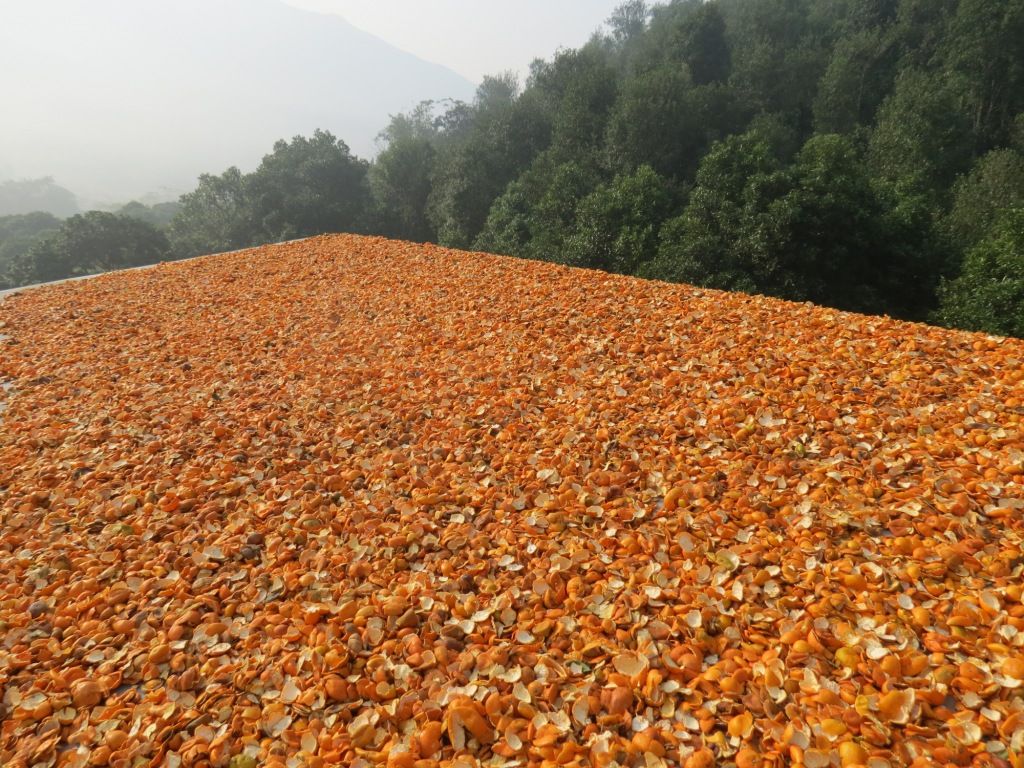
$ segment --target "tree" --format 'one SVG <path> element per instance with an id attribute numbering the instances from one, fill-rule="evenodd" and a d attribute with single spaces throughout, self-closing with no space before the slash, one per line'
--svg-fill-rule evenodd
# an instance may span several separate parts
<path id="1" fill-rule="evenodd" d="M 181 207 L 180 202 L 164 202 L 146 205 L 137 201 L 132 201 L 121 207 L 117 213 L 144 221 L 160 228 L 166 227 L 180 211 Z"/>
<path id="2" fill-rule="evenodd" d="M 67 219 L 55 234 L 33 246 L 27 254 L 32 282 L 44 282 L 82 275 L 157 263 L 165 257 L 169 250 L 168 240 L 162 233 L 150 224 L 125 216 L 97 211 L 90 211 Z"/>
<path id="3" fill-rule="evenodd" d="M 1024 207 L 1005 210 L 990 229 L 988 235 L 969 251 L 959 277 L 943 286 L 940 292 L 941 306 L 937 316 L 939 321 L 950 326 L 1024 338 Z"/>
<path id="4" fill-rule="evenodd" d="M 625 82 L 609 123 L 606 151 L 609 166 L 619 171 L 631 171 L 642 165 L 649 165 L 660 174 L 673 179 L 691 179 L 701 159 L 711 144 L 735 130 L 740 109 L 732 102 L 732 92 L 727 88 L 717 85 L 694 86 L 686 70 L 666 65 L 639 75 Z"/>
<path id="5" fill-rule="evenodd" d="M 25 256 L 35 243 L 53 235 L 61 227 L 61 221 L 53 215 L 45 212 L 30 213 L 0 217 L 0 285 L 0 289 L 10 288 L 30 282 L 30 268 Z"/>
<path id="6" fill-rule="evenodd" d="M 1008 143 L 1009 147 L 1014 149 L 1019 152 L 1024 153 L 1024 111 L 1017 115 L 1012 124 L 1009 132 Z"/>
<path id="7" fill-rule="evenodd" d="M 600 184 L 601 176 L 594 163 L 570 161 L 557 164 L 555 153 L 544 154 L 495 201 L 484 227 L 473 247 L 493 252 L 552 261 L 563 261 L 565 242 L 576 230 L 577 207 L 580 201 Z"/>
<path id="8" fill-rule="evenodd" d="M 674 47 L 683 53 L 683 60 L 688 68 L 694 83 L 699 86 L 708 84 L 725 82 L 730 74 L 731 66 L 731 54 L 726 37 L 726 24 L 718 4 L 714 2 L 700 2 L 684 19 L 675 31 Z"/>
<path id="9" fill-rule="evenodd" d="M 436 239 L 436 232 L 427 217 L 427 204 L 430 194 L 439 138 L 438 118 L 434 114 L 434 102 L 423 102 L 409 114 L 393 117 L 389 125 L 379 136 L 384 146 L 370 169 L 369 176 L 370 188 L 374 203 L 376 223 L 379 230 L 389 236 L 407 240 L 426 241 Z"/>
<path id="10" fill-rule="evenodd" d="M 943 41 L 943 51 L 950 71 L 963 82 L 962 91 L 967 101 L 967 116 L 978 147 L 988 149 L 1006 140 L 1014 118 L 1024 107 L 1024 0 L 959 0 Z"/>
<path id="11" fill-rule="evenodd" d="M 255 172 L 203 176 L 169 229 L 175 252 L 183 255 L 231 249 L 324 231 L 363 231 L 644 275 L 915 318 L 930 316 L 937 308 L 937 286 L 959 276 L 966 254 L 988 236 L 1005 208 L 1018 206 L 1024 187 L 1024 0 L 627 0 L 586 44 L 533 62 L 524 89 L 510 73 L 484 79 L 471 102 L 426 103 L 393 119 L 380 135 L 381 151 L 372 165 L 356 159 L 344 144 L 325 132 L 277 144 Z M 144 219 L 152 213 L 133 205 L 125 211 Z"/>
<path id="12" fill-rule="evenodd" d="M 754 111 L 784 114 L 797 129 L 802 140 L 810 135 L 813 123 L 813 103 L 821 77 L 827 67 L 832 44 L 826 29 L 815 27 L 816 17 L 811 11 L 820 4 L 809 0 L 733 0 L 729 4 L 721 3 L 726 17 L 731 56 L 730 85 L 736 90 L 736 98 Z"/>
<path id="13" fill-rule="evenodd" d="M 492 203 L 522 169 L 521 163 L 525 160 L 509 129 L 512 122 L 518 90 L 517 77 L 508 73 L 502 76 L 485 78 L 479 87 L 473 104 L 464 122 L 460 122 L 460 137 L 456 141 L 444 144 L 436 157 L 433 184 L 427 203 L 427 219 L 442 244 L 454 247 L 468 247 L 482 230 Z"/>
<path id="14" fill-rule="evenodd" d="M 317 129 L 311 138 L 296 135 L 291 142 L 277 141 L 271 154 L 265 156 L 257 169 L 246 181 L 246 190 L 254 222 L 267 240 L 276 241 L 298 238 L 329 232 L 359 232 L 365 229 L 370 200 L 367 178 L 368 164 L 352 155 L 347 145 L 328 132 Z"/>
<path id="15" fill-rule="evenodd" d="M 532 80 L 532 86 L 541 91 L 552 112 L 551 148 L 560 163 L 573 160 L 579 161 L 599 151 L 603 143 L 609 118 L 618 94 L 618 74 L 606 49 L 594 40 L 580 49 L 559 52 L 553 62 L 537 69 Z"/>
<path id="16" fill-rule="evenodd" d="M 968 174 L 957 181 L 953 189 L 953 205 L 945 221 L 945 228 L 956 252 L 965 253 L 977 244 L 991 229 L 996 219 L 1007 208 L 1024 207 L 1024 154 L 1011 149 L 1001 149 L 992 151 L 980 158 Z"/>
<path id="17" fill-rule="evenodd" d="M 762 134 L 752 132 L 717 144 L 701 166 L 690 201 L 682 216 L 665 225 L 658 257 L 641 271 L 648 276 L 816 302 L 847 309 L 919 316 L 927 309 L 935 279 L 920 262 L 920 252 L 907 244 L 914 236 L 886 215 L 885 208 L 872 187 L 866 167 L 853 144 L 841 135 L 819 135 L 810 139 L 787 168 Z"/>
<path id="18" fill-rule="evenodd" d="M 873 27 L 854 31 L 836 42 L 828 66 L 819 83 L 813 106 L 816 129 L 821 132 L 850 132 L 859 125 L 872 125 L 879 105 L 889 91 L 895 74 L 899 50 L 896 33 L 887 28 Z"/>
<path id="19" fill-rule="evenodd" d="M 492 205 L 482 230 L 473 243 L 475 249 L 497 254 L 527 258 L 532 256 L 533 231 L 531 226 L 533 222 L 532 213 L 535 201 L 530 195 L 523 179 L 516 179 Z"/>
<path id="20" fill-rule="evenodd" d="M 823 134 L 812 137 L 798 153 L 793 169 L 795 187 L 780 204 L 792 214 L 787 231 L 798 269 L 805 273 L 806 297 L 813 301 L 835 307 L 921 319 L 930 308 L 940 273 L 927 263 L 932 254 L 920 246 L 927 234 L 909 227 L 889 214 L 889 209 L 872 185 L 869 169 L 852 141 L 843 136 Z"/>
<path id="21" fill-rule="evenodd" d="M 891 95 L 886 98 L 879 111 L 877 125 L 870 141 L 869 157 L 874 175 L 882 182 L 894 186 L 898 198 L 920 198 L 921 204 L 933 209 L 941 206 L 954 180 L 969 167 L 973 152 L 969 120 L 960 109 L 960 99 L 955 87 L 942 76 L 918 70 L 908 70 L 901 74 Z"/>
<path id="22" fill-rule="evenodd" d="M 961 0 L 898 0 L 896 15 L 896 27 L 901 40 L 904 53 L 901 65 L 903 69 L 925 69 L 940 61 L 942 57 L 941 48 L 949 31 L 949 21 Z"/>
<path id="23" fill-rule="evenodd" d="M 649 7 L 644 0 L 628 0 L 616 8 L 606 22 L 611 34 L 612 39 L 619 47 L 640 36 L 644 31 L 651 12 Z"/>
<path id="24" fill-rule="evenodd" d="M 564 260 L 570 265 L 594 268 L 625 274 L 634 274 L 641 263 L 653 257 L 657 247 L 659 229 L 670 208 L 671 200 L 668 183 L 648 166 L 642 166 L 633 173 L 616 177 L 610 184 L 603 185 L 581 201 L 576 212 L 577 225 L 575 233 L 567 240 Z"/>
<path id="25" fill-rule="evenodd" d="M 765 290 L 777 269 L 769 242 L 775 237 L 767 205 L 773 198 L 780 197 L 792 187 L 792 182 L 764 136 L 757 133 L 749 133 L 727 139 L 715 145 L 701 163 L 689 201 L 682 214 L 663 225 L 658 255 L 639 269 L 642 276 L 675 282 L 686 282 L 715 288 L 753 292 Z"/>
<path id="26" fill-rule="evenodd" d="M 246 247 L 258 243 L 262 233 L 254 221 L 245 176 L 234 166 L 219 176 L 203 174 L 196 189 L 180 198 L 181 209 L 170 224 L 168 234 L 175 255 L 180 258 L 203 254 L 223 252 Z"/>
<path id="27" fill-rule="evenodd" d="M 451 247 L 468 247 L 481 231 L 492 203 L 514 176 L 505 165 L 506 158 L 491 138 L 485 138 L 481 132 L 476 139 L 440 154 L 436 163 L 436 172 L 427 205 L 427 219 L 441 244 Z"/>
<path id="28" fill-rule="evenodd" d="M 529 251 L 532 257 L 548 261 L 563 262 L 566 258 L 566 249 L 569 239 L 581 226 L 578 221 L 580 202 L 600 184 L 603 176 L 593 161 L 583 160 L 563 163 L 554 167 L 544 182 L 544 187 L 537 196 L 531 212 L 531 241 Z"/>
<path id="29" fill-rule="evenodd" d="M 685 70 L 695 85 L 727 82 L 731 71 L 732 58 L 725 19 L 718 1 L 690 0 L 678 1 L 656 6 L 652 10 L 648 33 L 638 43 L 639 50 L 636 55 L 639 70 L 646 71 L 665 66 Z"/>

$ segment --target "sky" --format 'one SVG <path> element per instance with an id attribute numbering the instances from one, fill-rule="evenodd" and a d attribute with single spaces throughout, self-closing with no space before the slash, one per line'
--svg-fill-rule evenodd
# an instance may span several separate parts
<path id="1" fill-rule="evenodd" d="M 277 140 L 328 129 L 361 157 L 372 158 L 378 147 L 377 137 L 392 116 L 412 109 L 420 100 L 469 99 L 484 75 L 514 71 L 524 81 L 532 60 L 584 44 L 623 0 L 121 0 L 0 0 L 0 89 L 5 103 L 0 127 L 0 180 L 50 177 L 77 196 L 82 207 L 133 200 L 172 199 L 194 187 L 200 172 L 218 173 L 233 165 L 251 171 Z"/>
<path id="2" fill-rule="evenodd" d="M 607 19 L 622 0 L 516 0 L 512 2 L 493 0 L 285 0 L 295 7 L 341 15 L 354 25 L 404 50 L 429 61 L 447 66 L 475 83 L 484 76 L 510 70 L 525 75 L 532 60 L 539 57 L 548 58 L 560 47 L 579 47 Z"/>

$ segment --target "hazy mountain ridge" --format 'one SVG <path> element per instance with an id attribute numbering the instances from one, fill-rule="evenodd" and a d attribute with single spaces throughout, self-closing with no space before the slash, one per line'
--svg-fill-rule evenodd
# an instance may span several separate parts
<path id="1" fill-rule="evenodd" d="M 253 168 L 277 139 L 324 128 L 345 139 L 358 155 L 372 155 L 375 135 L 392 114 L 405 110 L 423 99 L 471 98 L 474 85 L 447 68 L 421 60 L 353 27 L 340 17 L 296 9 L 277 0 L 97 0 L 88 4 L 65 0 L 47 0 L 30 8 L 3 12 L 17 17 L 0 27 L 0 84 L 7 95 L 6 120 L 0 123 L 0 165 L 12 179 L 51 176 L 88 203 L 121 201 L 163 190 L 165 198 L 192 188 L 199 173 L 220 171 L 230 165 Z M 104 24 L 103 19 L 118 18 L 117 25 Z M 126 104 L 132 120 L 123 120 Z M 44 94 L 34 85 L 45 82 Z"/>

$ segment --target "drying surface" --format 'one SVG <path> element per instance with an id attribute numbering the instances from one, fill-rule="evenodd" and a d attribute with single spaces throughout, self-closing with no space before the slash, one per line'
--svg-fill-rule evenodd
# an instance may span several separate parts
<path id="1" fill-rule="evenodd" d="M 806 765 L 1021 764 L 1024 745 L 1024 607 L 1022 603 L 1024 344 L 800 305 L 370 238 L 334 236 L 115 275 L 9 296 L 0 307 L 0 379 L 9 382 L 0 429 L 0 764 L 194 765 L 481 764 L 763 765 L 800 760 Z"/>

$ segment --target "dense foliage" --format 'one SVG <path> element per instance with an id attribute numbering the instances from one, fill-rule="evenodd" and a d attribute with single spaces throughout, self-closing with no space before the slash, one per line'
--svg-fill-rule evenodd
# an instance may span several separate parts
<path id="1" fill-rule="evenodd" d="M 388 177 L 416 179 L 416 184 L 372 186 L 378 211 L 404 211 L 400 217 L 382 216 L 375 225 L 388 235 L 406 236 L 415 210 L 417 239 L 728 289 L 1017 334 L 1024 307 L 1011 283 L 1022 278 L 1012 210 L 1024 202 L 1024 0 L 834 0 L 679 0 L 652 7 L 630 0 L 587 45 L 535 64 L 521 93 L 503 80 L 487 82 L 472 105 L 456 105 L 430 121 L 417 114 L 395 118 L 371 176 L 384 166 Z"/>
<path id="2" fill-rule="evenodd" d="M 295 137 L 291 142 L 280 140 L 253 173 L 243 174 L 236 168 L 230 168 L 219 176 L 203 175 L 196 190 L 181 197 L 181 209 L 170 225 L 169 235 L 175 254 L 182 257 L 230 250 L 261 242 L 286 240 L 328 231 L 363 231 L 370 215 L 371 205 L 367 176 L 368 164 L 351 155 L 346 144 L 325 131 L 316 131 L 312 138 Z"/>
<path id="3" fill-rule="evenodd" d="M 181 204 L 177 202 L 163 202 L 147 205 L 137 201 L 131 201 L 113 212 L 149 223 L 158 228 L 163 228 L 169 225 L 181 209 Z"/>
<path id="4" fill-rule="evenodd" d="M 46 212 L 34 212 L 34 213 L 0 216 L 0 290 L 29 282 L 28 275 L 29 269 L 25 259 L 27 253 L 35 243 L 55 234 L 62 223 L 58 218 Z"/>
<path id="5" fill-rule="evenodd" d="M 942 302 L 941 319 L 953 326 L 994 332 L 1024 338 L 1024 228 L 1024 207 L 1008 211 L 997 220 L 990 233 L 967 253 L 960 276 L 942 288 Z"/>
<path id="6" fill-rule="evenodd" d="M 534 63 L 524 88 L 509 74 L 484 79 L 473 102 L 424 103 L 409 113 L 395 116 L 381 134 L 381 152 L 371 164 L 352 156 L 344 142 L 325 132 L 278 142 L 255 171 L 203 175 L 166 228 L 172 258 L 333 231 L 367 232 L 824 304 L 1003 333 L 1021 333 L 1019 208 L 1024 207 L 1024 0 L 674 0 L 659 6 L 628 0 L 586 45 Z"/>
<path id="7" fill-rule="evenodd" d="M 165 235 L 150 224 L 128 216 L 98 211 L 89 212 L 68 218 L 51 236 L 36 242 L 21 259 L 21 282 L 29 283 L 43 282 L 156 263 L 169 253 L 169 245 Z"/>

